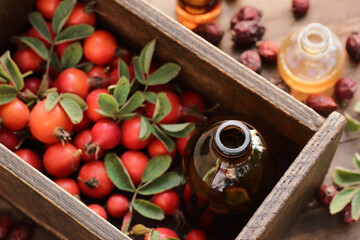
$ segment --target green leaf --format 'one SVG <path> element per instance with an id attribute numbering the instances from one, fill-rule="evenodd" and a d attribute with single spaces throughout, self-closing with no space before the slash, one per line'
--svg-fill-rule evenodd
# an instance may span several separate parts
<path id="1" fill-rule="evenodd" d="M 76 68 L 77 68 L 85 72 L 86 73 L 88 73 L 92 68 L 94 64 L 90 62 L 83 62 L 85 63 L 81 63 L 76 66 Z"/>
<path id="2" fill-rule="evenodd" d="M 13 86 L 5 84 L 1 84 L 0 87 L 0 105 L 5 104 L 11 102 L 15 99 L 17 95 L 17 91 Z"/>
<path id="3" fill-rule="evenodd" d="M 177 64 L 172 63 L 168 63 L 162 66 L 154 72 L 148 77 L 148 85 L 156 85 L 163 84 L 167 83 L 176 77 L 179 73 L 181 69 L 181 67 Z"/>
<path id="4" fill-rule="evenodd" d="M 353 164 L 359 171 L 360 169 L 360 156 L 356 151 L 353 158 Z"/>
<path id="5" fill-rule="evenodd" d="M 59 72 L 62 72 L 63 69 L 62 68 L 60 61 L 56 52 L 55 50 L 51 56 L 50 62 L 50 66 L 54 68 Z"/>
<path id="6" fill-rule="evenodd" d="M 350 132 L 358 132 L 360 129 L 360 122 L 355 119 L 352 117 L 346 112 L 345 111 L 344 115 L 346 119 L 346 129 Z"/>
<path id="7" fill-rule="evenodd" d="M 56 105 L 59 102 L 60 98 L 59 94 L 57 92 L 53 92 L 49 94 L 46 99 L 45 104 L 46 112 L 50 112 Z"/>
<path id="8" fill-rule="evenodd" d="M 182 178 L 178 173 L 174 172 L 168 172 L 163 175 L 159 177 L 143 187 L 140 188 L 139 193 L 139 194 L 146 195 L 151 195 L 163 192 L 164 191 L 168 190 L 180 185 L 182 181 Z"/>
<path id="9" fill-rule="evenodd" d="M 163 156 L 158 156 L 154 157 L 148 162 L 144 171 L 143 172 L 142 177 L 142 181 L 143 183 L 151 181 L 159 177 L 167 171 L 171 164 L 172 160 L 170 156 L 168 155 L 161 155 Z"/>
<path id="10" fill-rule="evenodd" d="M 147 139 L 150 136 L 151 132 L 150 123 L 148 118 L 146 117 L 141 116 L 141 126 L 139 135 L 139 139 L 143 141 Z"/>
<path id="11" fill-rule="evenodd" d="M 153 116 L 153 121 L 158 123 L 159 122 L 166 116 L 171 112 L 172 105 L 171 104 L 167 97 L 166 93 L 162 93 L 164 92 L 157 94 L 157 99 Z"/>
<path id="12" fill-rule="evenodd" d="M 117 188 L 124 191 L 133 192 L 135 191 L 135 187 L 132 181 L 128 172 L 121 161 L 119 157 L 114 153 L 107 153 L 104 159 L 106 171 L 108 176 Z"/>
<path id="13" fill-rule="evenodd" d="M 354 111 L 358 113 L 360 113 L 360 101 L 358 101 L 355 105 L 354 107 Z"/>
<path id="14" fill-rule="evenodd" d="M 28 16 L 31 24 L 37 31 L 40 35 L 50 43 L 52 42 L 52 39 L 49 28 L 48 27 L 45 20 L 42 15 L 38 12 L 30 12 Z"/>
<path id="15" fill-rule="evenodd" d="M 8 74 L 10 80 L 13 84 L 14 86 L 17 90 L 21 90 L 23 88 L 24 84 L 23 78 L 21 73 L 19 69 L 13 60 L 11 59 L 9 50 L 8 52 L 7 50 L 0 58 L 0 60 L 4 68 Z"/>
<path id="16" fill-rule="evenodd" d="M 157 231 L 153 229 L 151 229 L 149 235 L 149 240 L 159 240 L 160 238 L 160 233 Z"/>
<path id="17" fill-rule="evenodd" d="M 343 187 L 360 184 L 360 172 L 357 172 L 341 168 L 336 168 L 333 174 L 333 179 L 336 184 Z"/>
<path id="18" fill-rule="evenodd" d="M 145 96 L 147 101 L 151 103 L 156 104 L 157 98 L 157 94 L 154 92 L 148 91 L 150 92 L 145 92 Z"/>
<path id="19" fill-rule="evenodd" d="M 130 84 L 128 79 L 124 76 L 122 76 L 117 83 L 113 94 L 115 99 L 116 99 L 120 106 L 122 106 L 126 101 L 130 91 Z"/>
<path id="20" fill-rule="evenodd" d="M 177 124 L 160 124 L 161 129 L 168 135 L 173 137 L 180 138 L 187 137 L 196 127 L 197 126 L 193 123 L 181 123 Z"/>
<path id="21" fill-rule="evenodd" d="M 346 188 L 341 191 L 335 195 L 335 196 L 331 202 L 329 208 L 330 208 L 330 212 L 331 214 L 335 214 L 341 211 L 347 204 L 351 202 L 352 199 L 356 193 L 359 189 L 354 187 L 350 188 Z"/>
<path id="22" fill-rule="evenodd" d="M 5 80 L 4 83 L 9 83 L 10 80 L 9 79 L 8 75 L 5 71 L 2 65 L 0 63 L 0 78 L 4 79 Z"/>
<path id="23" fill-rule="evenodd" d="M 62 93 L 61 96 L 61 98 L 69 98 L 73 100 L 78 103 L 78 105 L 82 108 L 80 109 L 85 110 L 87 109 L 87 105 L 85 101 L 82 98 L 75 94 L 71 93 Z"/>
<path id="24" fill-rule="evenodd" d="M 119 114 L 125 114 L 133 112 L 135 110 L 141 106 L 142 106 L 143 102 L 144 102 L 145 98 L 144 94 L 140 91 L 138 91 L 134 93 L 130 98 L 121 108 L 119 112 L 121 113 Z"/>
<path id="25" fill-rule="evenodd" d="M 75 42 L 66 47 L 66 48 L 61 58 L 61 64 L 64 69 L 75 67 L 80 61 L 81 60 L 83 55 L 82 46 L 79 42 Z"/>
<path id="26" fill-rule="evenodd" d="M 45 60 L 47 60 L 49 55 L 48 49 L 46 47 L 44 43 L 40 40 L 32 37 L 24 36 L 19 38 L 21 42 L 22 42 L 28 46 L 42 58 Z"/>
<path id="27" fill-rule="evenodd" d="M 76 0 L 64 0 L 66 1 L 62 1 L 57 7 L 52 19 L 52 26 L 53 32 L 58 35 L 65 24 L 69 17 L 76 3 Z"/>
<path id="28" fill-rule="evenodd" d="M 63 43 L 65 42 L 77 40 L 85 38 L 93 34 L 94 30 L 95 29 L 91 26 L 86 24 L 78 24 L 80 25 L 76 25 L 70 26 L 65 29 L 56 36 L 54 40 L 56 45 L 57 44 Z"/>
<path id="29" fill-rule="evenodd" d="M 146 80 L 143 72 L 141 68 L 140 61 L 138 56 L 134 56 L 132 59 L 133 67 L 134 67 L 135 77 L 138 81 L 139 82 L 144 85 L 146 84 Z"/>
<path id="30" fill-rule="evenodd" d="M 80 123 L 83 117 L 83 112 L 80 106 L 77 102 L 70 98 L 64 98 L 60 100 L 60 104 L 74 125 Z"/>
<path id="31" fill-rule="evenodd" d="M 140 54 L 139 60 L 141 69 L 144 72 L 142 73 L 148 74 L 150 66 L 154 51 L 156 42 L 156 40 L 155 39 L 147 43 L 147 44 L 142 50 Z"/>
<path id="32" fill-rule="evenodd" d="M 151 219 L 158 220 L 163 220 L 165 216 L 163 210 L 158 206 L 146 200 L 140 199 L 136 199 L 133 204 L 134 209 L 139 213 L 144 216 Z"/>
<path id="33" fill-rule="evenodd" d="M 169 152 L 171 152 L 173 151 L 175 146 L 175 142 L 162 131 L 156 124 L 152 124 L 151 127 L 151 131 L 155 137 L 159 139 L 167 148 Z"/>
<path id="34" fill-rule="evenodd" d="M 358 190 L 354 196 L 353 201 L 352 199 L 351 214 L 352 218 L 356 220 L 357 221 L 360 217 L 360 191 L 359 192 Z"/>
<path id="35" fill-rule="evenodd" d="M 130 77 L 130 76 L 127 64 L 120 58 L 119 59 L 118 64 L 119 80 L 122 77 L 126 77 L 128 80 Z"/>
<path id="36" fill-rule="evenodd" d="M 100 93 L 98 99 L 98 103 L 100 107 L 101 110 L 108 115 L 110 115 L 115 116 L 119 109 L 119 105 L 115 98 L 111 95 L 104 93 Z"/>

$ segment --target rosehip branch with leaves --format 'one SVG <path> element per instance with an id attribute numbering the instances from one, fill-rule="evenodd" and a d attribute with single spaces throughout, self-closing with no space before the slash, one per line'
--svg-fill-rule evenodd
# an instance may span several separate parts
<path id="1" fill-rule="evenodd" d="M 353 163 L 357 170 L 357 171 L 350 170 L 338 167 L 333 174 L 333 179 L 334 183 L 343 188 L 340 192 L 338 192 L 332 200 L 329 207 L 331 214 L 335 214 L 342 211 L 350 209 L 351 214 L 350 215 L 350 219 L 346 219 L 347 222 L 351 223 L 359 220 L 360 216 L 360 155 L 356 152 L 353 159 Z"/>

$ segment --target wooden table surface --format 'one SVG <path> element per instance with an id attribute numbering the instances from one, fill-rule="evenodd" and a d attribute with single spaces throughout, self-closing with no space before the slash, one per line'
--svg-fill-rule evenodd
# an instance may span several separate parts
<path id="1" fill-rule="evenodd" d="M 231 16 L 239 9 L 243 6 L 250 5 L 257 7 L 262 13 L 262 23 L 266 26 L 266 31 L 263 40 L 272 40 L 279 44 L 289 32 L 299 27 L 312 22 L 318 22 L 328 26 L 333 32 L 337 34 L 344 45 L 349 34 L 354 31 L 360 31 L 360 0 L 311 0 L 311 5 L 308 13 L 304 18 L 296 20 L 293 16 L 291 10 L 291 0 L 230 0 L 224 1 L 223 10 L 218 20 L 218 22 L 225 34 L 219 46 L 220 49 L 237 59 L 243 50 L 242 49 L 234 48 L 229 31 L 229 24 Z M 328 210 L 319 206 L 314 199 L 313 199 L 285 237 L 286 240 L 316 240 L 320 239 L 335 240 L 351 240 L 360 239 L 360 221 L 352 225 L 348 225 L 344 223 L 340 215 L 331 216 Z M 329 170 L 324 181 L 327 183 L 332 183 L 332 173 L 336 166 L 341 166 L 346 168 L 355 169 L 352 165 L 352 158 L 355 151 L 360 151 L 360 134 L 352 134 L 344 132 L 342 139 Z M 176 19 L 175 6 L 175 0 L 145 0 L 170 16 Z M 347 62 L 343 75 L 353 77 L 360 82 L 360 66 L 351 61 L 347 57 Z M 360 118 L 352 109 L 354 105 L 360 98 L 360 89 L 351 101 L 348 106 L 341 107 L 339 110 L 342 114 L 345 110 L 353 116 Z M 280 75 L 275 67 L 264 66 L 260 74 L 266 78 L 276 77 Z"/>

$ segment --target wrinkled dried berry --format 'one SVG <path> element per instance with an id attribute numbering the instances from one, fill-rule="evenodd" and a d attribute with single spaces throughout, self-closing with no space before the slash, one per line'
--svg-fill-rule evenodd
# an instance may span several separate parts
<path id="1" fill-rule="evenodd" d="M 247 50 L 240 55 L 239 62 L 246 66 L 248 68 L 256 72 L 258 72 L 261 68 L 261 60 L 259 55 L 257 52 L 249 50 Z"/>
<path id="2" fill-rule="evenodd" d="M 31 239 L 32 231 L 32 225 L 28 223 L 24 222 L 14 226 L 11 230 L 10 234 L 9 232 L 8 240 L 29 240 Z"/>
<path id="3" fill-rule="evenodd" d="M 330 185 L 322 185 L 320 189 L 318 190 L 317 194 L 317 198 L 320 203 L 325 207 L 329 207 L 330 204 L 335 195 L 339 192 L 337 190 L 334 186 Z"/>
<path id="4" fill-rule="evenodd" d="M 290 93 L 290 88 L 286 83 L 281 77 L 275 77 L 277 78 L 272 78 L 268 79 L 268 81 L 275 85 L 282 90 L 288 93 Z"/>
<path id="5" fill-rule="evenodd" d="M 360 33 L 358 32 L 353 32 L 348 38 L 346 42 L 346 49 L 350 57 L 357 62 L 360 62 Z"/>
<path id="6" fill-rule="evenodd" d="M 333 99 L 327 96 L 320 94 L 311 94 L 307 97 L 306 102 L 306 104 L 320 114 L 326 116 L 330 114 L 332 112 L 336 110 L 338 106 L 337 105 Z"/>
<path id="7" fill-rule="evenodd" d="M 9 231 L 9 230 L 13 224 L 13 220 L 10 216 L 6 215 L 0 215 L 0 239 L 2 239 L 6 237 Z"/>
<path id="8" fill-rule="evenodd" d="M 246 6 L 242 8 L 231 18 L 231 28 L 233 28 L 236 23 L 243 20 L 254 20 L 259 21 L 261 17 L 261 13 L 254 7 L 250 6 Z"/>
<path id="9" fill-rule="evenodd" d="M 308 11 L 310 4 L 310 0 L 293 0 L 292 3 L 292 11 L 296 17 L 301 17 L 305 15 Z"/>
<path id="10" fill-rule="evenodd" d="M 352 207 L 350 202 L 342 211 L 341 213 L 344 221 L 345 223 L 352 224 L 356 222 L 356 220 L 352 217 L 351 210 Z"/>
<path id="11" fill-rule="evenodd" d="M 279 47 L 275 42 L 271 41 L 265 41 L 260 43 L 258 48 L 258 52 L 262 60 L 264 60 L 264 62 L 272 64 L 276 63 L 277 59 L 277 56 L 279 51 Z"/>
<path id="12" fill-rule="evenodd" d="M 341 101 L 342 102 L 344 102 L 350 100 L 354 95 L 357 89 L 358 84 L 355 79 L 354 79 L 350 77 L 341 77 L 337 82 L 335 86 L 335 97 Z"/>
<path id="13" fill-rule="evenodd" d="M 208 22 L 208 23 L 201 24 L 194 28 L 193 31 L 194 32 L 205 39 L 206 40 L 215 45 L 219 44 L 223 36 L 223 32 L 220 29 L 219 25 L 215 23 Z"/>
<path id="14" fill-rule="evenodd" d="M 245 46 L 253 44 L 262 39 L 263 35 L 264 35 L 265 29 L 264 25 L 263 25 L 257 21 L 253 20 L 253 21 L 244 20 L 236 23 L 233 28 L 231 32 L 232 32 L 232 38 L 236 45 L 241 46 Z"/>

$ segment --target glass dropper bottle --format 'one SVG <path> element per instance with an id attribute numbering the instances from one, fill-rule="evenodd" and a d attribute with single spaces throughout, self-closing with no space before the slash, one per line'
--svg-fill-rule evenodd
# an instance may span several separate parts
<path id="1" fill-rule="evenodd" d="M 287 37 L 283 42 L 280 49 L 278 59 L 278 68 L 281 76 L 288 85 L 294 90 L 305 94 L 325 92 L 333 87 L 343 71 L 345 62 L 345 51 L 338 37 L 329 30 L 329 28 L 319 23 L 312 23 L 304 27 L 296 30 Z"/>

